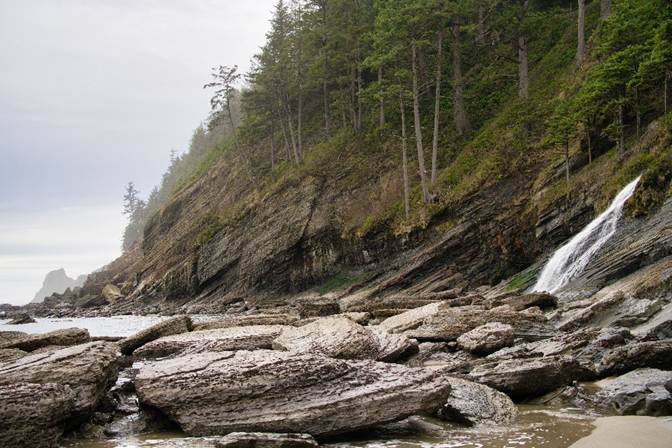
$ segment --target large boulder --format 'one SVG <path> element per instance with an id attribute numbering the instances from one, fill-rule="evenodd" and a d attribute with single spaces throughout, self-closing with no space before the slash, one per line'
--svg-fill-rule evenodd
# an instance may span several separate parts
<path id="1" fill-rule="evenodd" d="M 417 352 L 417 344 L 402 335 L 391 334 L 380 328 L 362 326 L 347 318 L 340 317 L 324 318 L 300 327 L 286 327 L 273 343 L 273 348 L 300 354 L 320 354 L 334 358 L 349 359 L 369 359 L 385 361 L 393 361 L 405 355 Z"/>
<path id="2" fill-rule="evenodd" d="M 102 290 L 101 293 L 102 297 L 109 303 L 113 303 L 122 297 L 121 289 L 115 285 L 111 284 L 107 284 Z"/>
<path id="3" fill-rule="evenodd" d="M 439 373 L 425 369 L 413 369 L 398 365 L 368 361 L 340 360 L 317 355 L 298 355 L 287 352 L 262 350 L 215 353 L 205 353 L 148 363 L 141 368 L 136 378 L 136 389 L 141 402 L 159 409 L 175 421 L 190 435 L 216 435 L 239 431 L 246 432 L 275 432 L 306 433 L 316 436 L 333 435 L 357 430 L 427 412 L 435 412 L 443 405 L 450 391 L 450 383 Z"/>
<path id="4" fill-rule="evenodd" d="M 469 352 L 479 355 L 487 355 L 505 347 L 513 346 L 514 340 L 514 330 L 511 325 L 493 322 L 478 327 L 460 336 L 457 340 L 459 347 Z"/>
<path id="5" fill-rule="evenodd" d="M 643 342 L 618 347 L 611 350 L 605 354 L 599 367 L 599 372 L 603 375 L 614 375 L 645 367 L 672 370 L 672 338 L 667 340 Z"/>
<path id="6" fill-rule="evenodd" d="M 257 326 L 234 327 L 209 330 L 197 331 L 162 337 L 142 346 L 134 352 L 135 356 L 141 358 L 161 358 L 181 354 L 192 354 L 204 352 L 216 352 L 246 350 L 271 349 L 274 341 L 286 327 L 278 325 L 261 325 Z"/>
<path id="7" fill-rule="evenodd" d="M 162 337 L 172 335 L 184 333 L 190 331 L 192 327 L 191 319 L 187 316 L 177 316 L 158 323 L 135 334 L 126 338 L 118 343 L 121 351 L 125 355 L 130 355 L 138 348 L 152 341 Z"/>
<path id="8" fill-rule="evenodd" d="M 517 407 L 508 396 L 487 386 L 458 378 L 448 378 L 451 385 L 451 391 L 447 401 L 439 412 L 439 416 L 444 419 L 470 425 L 486 424 L 491 425 L 504 425 L 512 423 L 518 415 Z"/>
<path id="9" fill-rule="evenodd" d="M 64 430 L 66 421 L 70 416 L 74 401 L 74 394 L 68 386 L 50 383 L 39 384 L 29 383 L 15 383 L 7 385 L 0 385 L 0 446 L 10 448 L 50 448 L 55 447 Z"/>
<path id="10" fill-rule="evenodd" d="M 25 313 L 20 313 L 7 323 L 9 325 L 19 325 L 33 323 L 37 322 L 29 315 L 30 314 Z"/>
<path id="11" fill-rule="evenodd" d="M 78 413 L 86 413 L 94 409 L 111 384 L 117 379 L 119 353 L 116 344 L 107 342 L 92 342 L 47 353 L 33 354 L 14 361 L 0 364 L 0 386 L 9 386 L 21 383 L 47 384 L 52 383 L 69 386 L 74 395 L 72 411 Z"/>
<path id="12" fill-rule="evenodd" d="M 615 410 L 620 414 L 631 414 L 655 416 L 672 415 L 672 391 L 666 388 L 666 384 L 672 384 L 672 371 L 665 371 L 645 368 L 632 371 L 618 377 L 605 379 L 595 383 L 599 389 L 592 398 L 597 405 Z"/>
<path id="13" fill-rule="evenodd" d="M 61 346 L 66 347 L 88 342 L 90 339 L 89 333 L 86 329 L 70 328 L 39 334 L 34 334 L 11 343 L 6 344 L 4 348 L 13 348 L 29 352 L 45 347 L 52 346 Z"/>
<path id="14" fill-rule="evenodd" d="M 554 356 L 550 357 L 521 359 L 513 359 L 486 363 L 478 365 L 471 370 L 468 376 L 470 380 L 484 384 L 505 393 L 515 400 L 520 400 L 540 396 L 559 387 L 570 384 L 574 381 L 581 381 L 594 379 L 595 373 L 581 364 L 575 359 L 571 357 Z"/>
<path id="15" fill-rule="evenodd" d="M 6 348 L 20 340 L 24 340 L 30 337 L 28 333 L 17 331 L 0 331 L 0 349 Z"/>
<path id="16" fill-rule="evenodd" d="M 288 434 L 266 433 L 248 433 L 237 432 L 229 434 L 215 442 L 215 448 L 316 448 L 320 446 L 315 439 L 309 434 Z"/>

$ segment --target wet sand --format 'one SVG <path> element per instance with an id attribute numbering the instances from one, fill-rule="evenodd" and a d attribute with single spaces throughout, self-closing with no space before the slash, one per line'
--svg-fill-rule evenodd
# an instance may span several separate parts
<path id="1" fill-rule="evenodd" d="M 621 417 L 611 417 L 599 418 L 594 422 L 596 429 L 588 436 L 573 444 L 570 448 L 672 448 L 672 418 L 668 417 L 662 418 L 627 416 Z"/>

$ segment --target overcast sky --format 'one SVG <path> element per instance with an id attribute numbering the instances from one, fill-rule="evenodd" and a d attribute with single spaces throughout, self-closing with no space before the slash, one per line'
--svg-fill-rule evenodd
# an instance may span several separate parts
<path id="1" fill-rule="evenodd" d="M 71 277 L 97 269 L 118 256 L 124 219 L 120 212 L 124 185 L 132 179 L 144 195 L 158 182 L 168 163 L 170 150 L 185 151 L 194 128 L 208 115 L 209 92 L 202 90 L 213 66 L 238 64 L 244 72 L 249 66 L 250 58 L 263 43 L 274 0 L 0 0 L 0 303 L 24 303 L 32 299 L 47 272 L 63 267 Z"/>

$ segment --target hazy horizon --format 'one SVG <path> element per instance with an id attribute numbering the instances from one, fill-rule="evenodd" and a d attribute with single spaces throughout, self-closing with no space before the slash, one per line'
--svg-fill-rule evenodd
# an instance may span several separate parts
<path id="1" fill-rule="evenodd" d="M 172 150 L 186 151 L 192 132 L 209 113 L 209 92 L 202 89 L 214 65 L 239 65 L 242 72 L 248 70 L 250 58 L 263 43 L 274 1 L 224 3 L 211 0 L 119 0 L 65 0 L 57 3 L 44 0 L 0 0 L 0 50 L 4 60 L 0 68 L 0 157 L 0 303 L 24 304 L 31 300 L 48 272 L 63 267 L 71 278 L 92 272 L 120 255 L 122 232 L 126 222 L 121 212 L 122 192 L 127 181 L 134 181 L 143 197 L 160 181 Z"/>

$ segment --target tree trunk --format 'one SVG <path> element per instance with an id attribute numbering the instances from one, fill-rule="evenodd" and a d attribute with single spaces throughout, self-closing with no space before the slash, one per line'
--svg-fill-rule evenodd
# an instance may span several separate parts
<path id="1" fill-rule="evenodd" d="M 276 155 L 275 133 L 275 120 L 271 118 L 271 138 L 270 136 L 271 142 L 271 166 L 272 170 L 275 169 L 276 161 L 275 159 Z"/>
<path id="2" fill-rule="evenodd" d="M 469 125 L 465 110 L 464 101 L 464 86 L 461 61 L 461 41 L 460 36 L 461 32 L 459 23 L 452 24 L 453 47 L 452 45 L 453 65 L 453 110 L 455 126 L 458 135 L 462 136 L 468 131 Z"/>
<path id="3" fill-rule="evenodd" d="M 436 80 L 434 120 L 432 151 L 431 181 L 432 186 L 435 183 L 438 169 L 438 150 L 440 115 L 441 90 L 442 72 L 443 44 L 443 31 L 439 31 L 437 39 Z"/>
<path id="4" fill-rule="evenodd" d="M 330 131 L 329 114 L 329 102 L 328 79 L 329 68 L 327 48 L 327 34 L 326 30 L 327 22 L 327 2 L 325 1 L 322 6 L 322 15 L 324 30 L 322 46 L 323 56 L 323 68 L 324 72 L 323 77 L 323 93 L 324 121 L 325 133 L 328 137 Z"/>
<path id="5" fill-rule="evenodd" d="M 618 111 L 619 133 L 619 140 L 618 147 L 620 155 L 623 155 L 625 151 L 625 147 L 624 124 L 624 108 L 623 104 L 619 104 Z"/>
<path id="6" fill-rule="evenodd" d="M 381 93 L 379 101 L 379 124 L 381 128 L 384 127 L 385 123 L 384 97 Z M 379 87 L 382 88 L 383 78 L 383 71 L 382 66 L 378 68 L 378 79 Z"/>
<path id="7" fill-rule="evenodd" d="M 420 115 L 419 104 L 418 69 L 417 66 L 417 50 L 415 41 L 412 42 L 412 69 L 413 91 L 414 126 L 414 127 L 418 159 L 419 171 L 423 196 L 423 203 L 427 204 L 429 201 L 429 193 L 427 185 L 425 164 Z"/>
<path id="8" fill-rule="evenodd" d="M 577 61 L 578 65 L 582 65 L 585 59 L 586 52 L 585 31 L 585 22 L 586 4 L 586 0 L 578 0 L 578 36 L 577 57 Z"/>
<path id="9" fill-rule="evenodd" d="M 593 164 L 592 163 L 592 141 L 591 136 L 590 129 L 588 129 L 586 134 L 587 134 L 588 153 L 589 159 L 589 165 Z"/>
<path id="10" fill-rule="evenodd" d="M 284 121 L 281 115 L 279 113 L 279 119 L 284 142 L 285 144 L 286 155 L 286 159 L 288 162 L 292 160 L 290 145 L 287 129 Z"/>
<path id="11" fill-rule="evenodd" d="M 570 181 L 569 158 L 569 140 L 567 137 L 565 140 L 564 152 L 565 150 L 565 166 L 566 188 L 566 200 L 569 204 L 570 194 Z"/>
<path id="12" fill-rule="evenodd" d="M 359 52 L 359 48 L 357 52 L 358 53 L 357 62 L 357 129 L 359 132 L 362 128 L 362 98 L 363 94 L 362 83 L 363 85 L 362 78 L 362 72 Z"/>
<path id="13" fill-rule="evenodd" d="M 519 76 L 519 97 L 526 100 L 529 96 L 529 78 L 528 55 L 528 44 L 527 39 L 522 30 L 527 9 L 529 4 L 529 0 L 525 0 L 523 3 L 523 7 L 519 21 L 519 25 L 521 28 L 520 34 L 518 40 L 518 54 Z"/>
<path id="14" fill-rule="evenodd" d="M 600 15 L 601 19 L 605 20 L 606 19 L 611 15 L 611 0 L 601 0 L 601 8 Z"/>
<path id="15" fill-rule="evenodd" d="M 668 84 L 670 77 L 670 73 L 666 72 L 665 76 L 664 85 L 664 112 L 666 116 L 668 112 Z"/>
<path id="16" fill-rule="evenodd" d="M 300 160 L 295 131 L 294 130 L 292 114 L 291 107 L 288 98 L 285 104 L 286 117 L 288 124 L 289 133 L 290 139 L 292 145 L 295 162 L 297 165 L 300 164 Z"/>
<path id="17" fill-rule="evenodd" d="M 357 68 L 353 67 L 350 78 L 350 111 L 353 129 L 358 131 L 357 124 L 356 98 L 356 88 Z"/>
<path id="18" fill-rule="evenodd" d="M 481 45 L 484 44 L 486 31 L 485 30 L 485 6 L 481 3 L 478 8 L 478 16 L 477 33 L 476 42 Z"/>
<path id="19" fill-rule="evenodd" d="M 408 172 L 407 149 L 406 127 L 405 112 L 405 107 L 403 99 L 403 93 L 400 92 L 400 111 L 401 119 L 402 141 L 402 166 L 403 186 L 405 218 L 408 219 L 410 214 L 410 193 Z"/>

